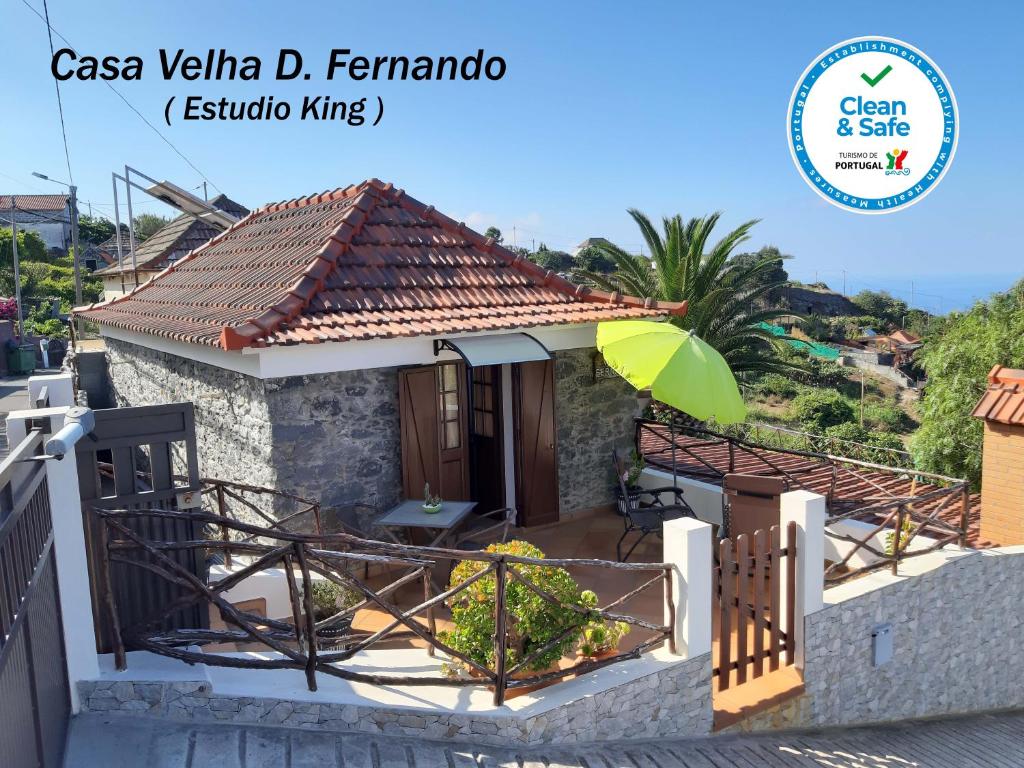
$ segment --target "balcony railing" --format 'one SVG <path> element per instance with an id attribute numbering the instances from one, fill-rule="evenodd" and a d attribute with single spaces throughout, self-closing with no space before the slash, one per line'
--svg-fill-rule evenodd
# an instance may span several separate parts
<path id="1" fill-rule="evenodd" d="M 665 563 L 623 563 L 585 559 L 542 559 L 505 553 L 473 552 L 385 543 L 342 534 L 312 534 L 283 530 L 278 521 L 271 525 L 256 525 L 205 511 L 129 510 L 90 509 L 102 522 L 103 536 L 98 588 L 111 626 L 117 669 L 126 669 L 126 647 L 142 649 L 188 662 L 251 669 L 303 669 L 310 690 L 317 690 L 317 674 L 382 685 L 492 685 L 496 705 L 503 703 L 507 690 L 540 685 L 630 659 L 666 642 L 672 647 L 676 612 L 672 591 L 672 565 Z M 494 665 L 485 665 L 445 643 L 436 628 L 435 611 L 460 599 L 474 583 L 494 576 Z M 462 664 L 470 676 L 406 676 L 358 671 L 346 664 L 358 653 L 394 639 L 419 639 L 432 657 L 438 652 Z M 639 585 L 600 608 L 566 602 L 553 595 L 535 575 L 556 568 L 593 569 L 653 574 Z M 563 669 L 531 671 L 535 660 L 572 639 L 588 621 L 621 621 L 648 634 L 633 649 L 601 658 L 584 658 Z M 109 568 L 114 563 L 140 568 L 186 591 L 131 626 L 121 626 Z M 573 617 L 558 634 L 519 658 L 510 659 L 509 644 L 516 620 L 508 605 L 508 588 L 514 584 Z M 261 572 L 281 568 L 287 581 L 291 617 L 268 617 L 244 611 L 227 600 L 224 592 Z M 198 550 L 210 555 L 245 555 L 246 563 L 213 582 L 182 565 L 174 552 Z M 356 594 L 360 601 L 318 621 L 314 607 L 313 574 Z M 160 528 L 138 524 L 140 518 L 186 519 L 211 534 L 199 539 L 183 541 L 152 540 L 139 531 Z M 198 628 L 161 629 L 167 618 L 198 602 L 217 610 L 228 629 Z M 625 602 L 649 590 L 661 588 L 667 620 L 661 624 L 619 611 Z M 276 659 L 201 652 L 190 647 L 213 643 L 255 643 L 278 654 Z M 431 584 L 434 568 L 446 569 L 451 561 L 477 563 L 474 574 L 437 592 Z M 373 633 L 350 629 L 354 614 L 365 607 L 386 613 L 389 624 Z M 395 605 L 396 590 L 418 583 L 423 595 L 411 608 Z M 368 564 L 390 569 L 386 585 L 373 586 L 364 576 Z M 228 488 L 212 483 L 209 493 L 232 495 Z M 337 650 L 320 651 L 324 639 Z"/>

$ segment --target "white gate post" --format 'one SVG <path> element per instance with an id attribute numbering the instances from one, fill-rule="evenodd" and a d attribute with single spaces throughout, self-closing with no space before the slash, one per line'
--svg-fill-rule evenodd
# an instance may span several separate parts
<path id="1" fill-rule="evenodd" d="M 685 658 L 693 658 L 712 651 L 712 545 L 711 526 L 691 518 L 680 518 L 664 522 L 663 539 L 663 562 L 672 564 L 672 591 L 675 609 L 675 624 L 673 637 L 677 653 Z M 670 619 L 667 605 L 665 612 L 666 624 Z"/>
<path id="2" fill-rule="evenodd" d="M 76 457 L 73 450 L 61 459 L 45 459 L 53 531 L 56 572 L 62 618 L 63 634 L 72 712 L 77 713 L 80 709 L 77 681 L 97 679 L 100 671 L 95 638 L 95 630 Z M 63 424 L 67 407 L 12 412 L 6 420 L 12 447 L 25 438 L 27 419 L 49 417 L 54 434 Z"/>
<path id="3" fill-rule="evenodd" d="M 826 514 L 826 497 L 804 490 L 782 493 L 780 521 L 783 546 L 789 549 L 792 545 L 788 533 L 788 522 L 796 522 L 796 564 L 795 583 L 793 587 L 796 636 L 786 658 L 802 671 L 804 666 L 804 617 L 823 608 L 824 574 L 824 529 Z M 787 615 L 790 586 L 788 582 L 788 568 L 782 567 L 781 572 L 780 599 L 780 612 L 783 617 Z"/>

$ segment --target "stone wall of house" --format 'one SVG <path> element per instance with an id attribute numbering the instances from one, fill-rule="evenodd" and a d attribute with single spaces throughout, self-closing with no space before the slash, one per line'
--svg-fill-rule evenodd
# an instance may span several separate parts
<path id="1" fill-rule="evenodd" d="M 1024 586 L 1024 546 L 964 554 L 953 558 L 942 552 L 908 561 L 901 567 L 924 571 L 904 578 L 878 573 L 825 592 L 826 608 L 806 618 L 805 694 L 759 714 L 738 726 L 747 730 L 872 723 L 1024 706 L 1024 604 L 1020 599 Z M 891 662 L 873 666 L 872 630 L 881 623 L 893 625 L 894 654 Z"/>
<path id="2" fill-rule="evenodd" d="M 194 403 L 200 472 L 204 476 L 257 485 L 274 487 L 276 483 L 268 406 L 263 381 L 218 367 L 107 337 L 108 374 L 115 403 L 119 407 L 153 405 L 187 401 Z"/>
<path id="3" fill-rule="evenodd" d="M 324 507 L 361 503 L 386 508 L 397 501 L 401 493 L 401 469 L 397 369 L 379 369 L 262 380 L 189 359 L 108 338 L 109 376 L 118 406 L 136 406 L 191 400 L 195 407 L 198 453 L 202 475 L 274 488 L 321 501 Z"/>
<path id="4" fill-rule="evenodd" d="M 168 682 L 128 681 L 87 681 L 78 683 L 83 711 L 150 715 L 185 721 L 196 720 L 295 726 L 303 728 L 489 743 L 505 746 L 566 743 L 643 738 L 700 736 L 710 734 L 712 722 L 710 653 L 635 679 L 600 693 L 588 695 L 536 714 L 519 714 L 504 707 L 488 712 L 458 713 L 431 708 L 407 709 L 324 702 L 289 701 L 271 697 L 247 697 L 217 694 L 208 680 Z"/>
<path id="5" fill-rule="evenodd" d="M 611 461 L 612 449 L 617 448 L 628 455 L 633 445 L 634 419 L 640 412 L 635 389 L 617 374 L 594 378 L 593 357 L 594 349 L 559 350 L 555 355 L 555 403 L 561 516 L 565 516 L 611 505 L 614 501 L 613 489 L 615 482 Z"/>
<path id="6" fill-rule="evenodd" d="M 402 491 L 398 373 L 396 367 L 273 379 L 266 381 L 266 394 L 272 428 L 275 467 L 279 486 L 297 494 L 319 499 L 325 507 L 362 503 L 386 510 L 400 499 Z"/>

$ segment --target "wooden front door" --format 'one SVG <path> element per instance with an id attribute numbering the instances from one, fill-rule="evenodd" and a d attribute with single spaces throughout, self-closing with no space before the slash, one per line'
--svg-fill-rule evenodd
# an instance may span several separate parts
<path id="1" fill-rule="evenodd" d="M 521 525 L 530 526 L 556 522 L 559 517 L 559 497 L 554 402 L 554 360 L 519 363 L 513 369 L 514 412 L 516 457 L 517 502 Z"/>
<path id="2" fill-rule="evenodd" d="M 465 371 L 462 363 L 444 363 L 440 365 L 402 370 L 399 375 L 403 494 L 407 499 L 423 498 L 424 485 L 429 483 L 432 493 L 448 500 L 464 500 L 469 498 L 469 482 L 467 436 L 467 416 L 465 412 Z"/>

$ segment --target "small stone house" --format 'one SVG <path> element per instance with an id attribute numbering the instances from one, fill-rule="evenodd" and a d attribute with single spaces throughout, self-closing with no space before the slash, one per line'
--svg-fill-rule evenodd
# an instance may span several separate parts
<path id="1" fill-rule="evenodd" d="M 685 304 L 663 303 L 579 287 L 537 266 L 388 184 L 372 179 L 362 184 L 263 207 L 128 294 L 77 312 L 98 323 L 106 342 L 112 389 L 119 405 L 141 405 L 185 400 L 195 402 L 201 469 L 205 475 L 269 486 L 320 499 L 326 507 L 365 502 L 384 509 L 403 498 L 421 498 L 426 481 L 444 498 L 476 500 L 480 511 L 512 504 L 522 525 L 540 524 L 612 505 L 611 448 L 630 446 L 638 403 L 635 391 L 620 378 L 600 375 L 594 341 L 598 321 L 666 317 L 685 313 Z"/>
<path id="2" fill-rule="evenodd" d="M 981 537 L 986 540 L 997 542 L 1004 546 L 1024 544 L 1024 371 L 996 366 L 989 372 L 989 387 L 972 414 L 984 420 L 981 516 Z"/>

